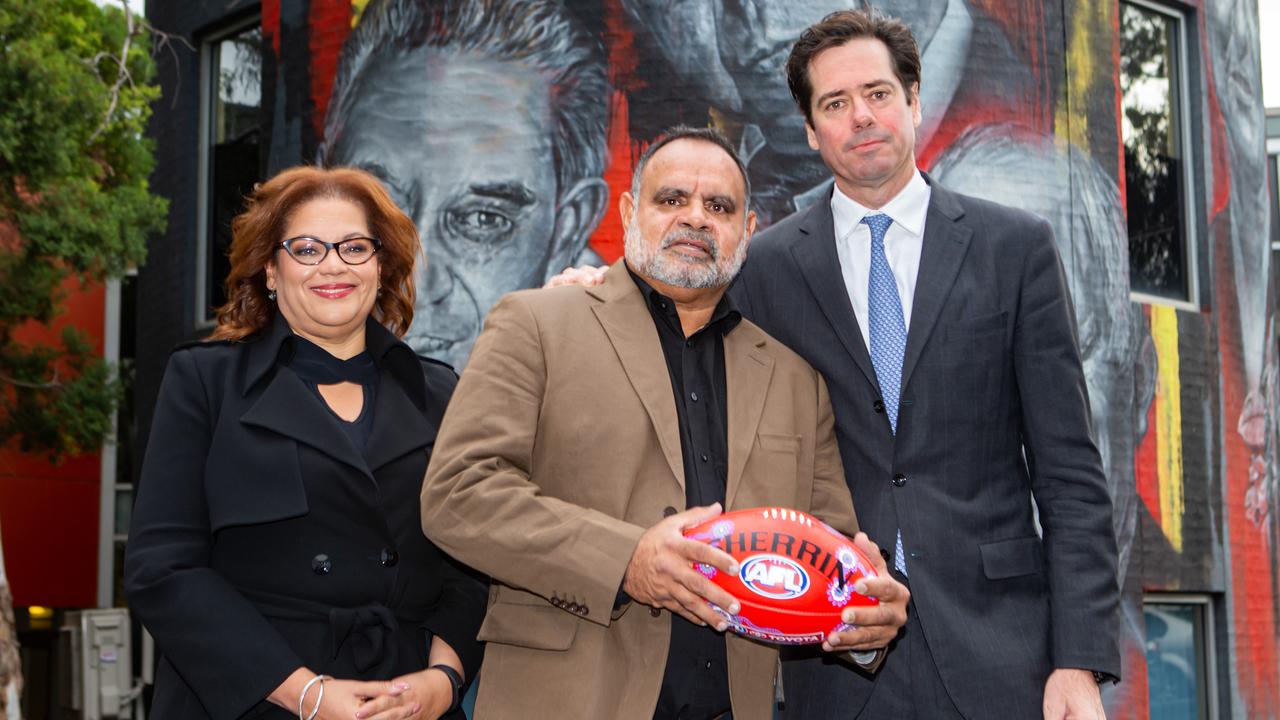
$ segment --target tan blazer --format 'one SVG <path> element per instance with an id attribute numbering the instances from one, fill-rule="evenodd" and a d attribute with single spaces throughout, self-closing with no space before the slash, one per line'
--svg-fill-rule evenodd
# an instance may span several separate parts
<path id="1" fill-rule="evenodd" d="M 487 644 L 476 711 L 479 718 L 653 718 L 663 676 L 670 637 L 670 613 L 631 603 L 613 613 L 613 605 L 632 551 L 643 531 L 685 504 L 681 440 L 672 386 L 652 317 L 638 288 L 619 261 L 598 288 L 564 287 L 507 294 L 491 312 L 447 411 L 432 454 L 421 497 L 424 532 L 447 553 L 495 578 L 480 636 Z M 796 355 L 745 319 L 724 338 L 728 423 L 727 508 L 773 505 L 808 510 L 850 536 L 858 529 L 836 444 L 832 411 L 823 378 Z M 771 719 L 777 661 L 775 648 L 729 634 L 727 644 L 730 693 L 736 720 Z"/>

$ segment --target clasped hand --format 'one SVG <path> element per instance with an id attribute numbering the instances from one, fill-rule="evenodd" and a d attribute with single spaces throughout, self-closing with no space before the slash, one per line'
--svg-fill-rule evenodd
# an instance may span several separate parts
<path id="1" fill-rule="evenodd" d="M 694 562 L 711 566 L 723 572 L 737 575 L 738 563 L 732 556 L 708 544 L 684 537 L 683 530 L 722 514 L 721 505 L 717 503 L 710 506 L 694 508 L 671 515 L 649 529 L 642 535 L 624 574 L 623 590 L 633 600 L 642 604 L 671 611 L 700 626 L 710 626 L 721 632 L 728 628 L 728 620 L 711 608 L 711 603 L 734 615 L 740 611 L 739 603 L 728 593 L 693 568 Z M 877 606 L 844 609 L 842 619 L 851 629 L 831 634 L 822 645 L 825 651 L 871 650 L 886 646 L 905 622 L 909 590 L 890 576 L 877 546 L 863 533 L 858 533 L 853 542 L 874 562 L 878 577 L 858 581 L 855 591 L 880 599 Z"/>

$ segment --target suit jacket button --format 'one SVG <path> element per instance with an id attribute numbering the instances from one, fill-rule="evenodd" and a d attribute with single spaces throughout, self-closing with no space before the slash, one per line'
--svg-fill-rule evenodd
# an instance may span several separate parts
<path id="1" fill-rule="evenodd" d="M 881 413 L 885 412 L 885 405 L 882 399 L 878 398 L 873 402 L 873 410 L 877 413 Z"/>
<path id="2" fill-rule="evenodd" d="M 663 509 L 663 518 L 669 517 L 677 513 L 677 511 L 674 507 L 668 506 Z"/>
<path id="3" fill-rule="evenodd" d="M 399 559 L 398 552 L 392 549 L 385 548 L 381 551 L 380 562 L 383 566 L 392 567 L 396 565 Z"/>
<path id="4" fill-rule="evenodd" d="M 585 616 L 589 614 L 589 610 L 587 606 L 583 605 L 579 605 L 577 611 L 579 615 Z"/>
<path id="5" fill-rule="evenodd" d="M 332 562 L 327 554 L 318 554 L 312 558 L 311 565 L 313 572 L 318 575 L 326 575 L 330 573 L 332 568 Z"/>
<path id="6" fill-rule="evenodd" d="M 649 608 L 649 614 L 653 617 L 659 617 L 661 613 L 660 609 L 656 608 Z"/>
<path id="7" fill-rule="evenodd" d="M 905 475 L 901 473 L 898 473 L 893 476 L 892 484 L 896 487 L 903 487 L 905 484 L 907 479 Z"/>
<path id="8" fill-rule="evenodd" d="M 886 563 L 891 562 L 891 555 L 889 551 L 882 547 L 879 551 L 881 556 Z"/>

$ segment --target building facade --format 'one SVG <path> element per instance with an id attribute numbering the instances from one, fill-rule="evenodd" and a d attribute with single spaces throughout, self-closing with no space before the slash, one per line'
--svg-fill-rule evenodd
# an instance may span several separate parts
<path id="1" fill-rule="evenodd" d="M 918 160 L 937 183 L 1039 213 L 1052 223 L 1072 287 L 1097 436 L 1112 487 L 1124 593 L 1124 682 L 1104 694 L 1111 718 L 1280 718 L 1277 580 L 1277 454 L 1280 404 L 1274 325 L 1275 144 L 1268 159 L 1267 120 L 1260 102 L 1259 33 L 1255 0 L 1041 2 L 1024 0 L 890 1 L 876 5 L 910 23 L 924 51 Z M 379 174 L 419 228 L 429 268 L 421 274 L 412 346 L 463 367 L 484 313 L 501 292 L 537 285 L 568 263 L 611 261 L 621 254 L 622 232 L 614 206 L 644 145 L 672 123 L 716 124 L 740 145 L 763 222 L 771 223 L 825 195 L 827 171 L 809 148 L 781 69 L 798 30 L 844 3 L 827 0 L 719 0 L 676 4 L 643 0 L 234 0 L 199 3 L 149 0 L 146 13 L 155 27 L 190 43 L 171 42 L 157 57 L 164 92 L 152 123 L 159 158 L 153 184 L 171 199 L 169 231 L 155 239 L 128 297 L 137 307 L 133 328 L 137 452 L 141 452 L 169 348 L 207 331 L 222 294 L 230 219 L 253 184 L 295 163 L 357 164 Z"/>

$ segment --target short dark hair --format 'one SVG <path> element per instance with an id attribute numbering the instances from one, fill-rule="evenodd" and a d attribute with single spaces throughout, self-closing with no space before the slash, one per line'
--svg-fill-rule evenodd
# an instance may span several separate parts
<path id="1" fill-rule="evenodd" d="M 697 140 L 712 143 L 724 151 L 733 161 L 739 170 L 744 183 L 744 206 L 750 208 L 751 185 L 746 167 L 730 142 L 719 130 L 709 127 L 693 127 L 685 125 L 678 125 L 668 129 L 646 148 L 639 158 L 633 171 L 631 190 L 632 195 L 638 195 L 643 171 L 649 160 L 658 150 L 674 141 L 686 139 Z"/>
<path id="2" fill-rule="evenodd" d="M 343 133 L 352 131 L 345 125 L 362 75 L 375 54 L 432 47 L 524 64 L 542 74 L 550 88 L 551 106 L 556 125 L 551 134 L 559 191 L 563 192 L 581 179 L 600 177 L 607 164 L 607 128 L 610 85 L 606 75 L 607 61 L 599 41 L 591 36 L 558 0 L 375 0 L 366 7 L 358 23 L 344 44 L 325 122 L 325 154 Z"/>
<path id="3" fill-rule="evenodd" d="M 888 16 L 876 10 L 844 10 L 831 13 L 804 31 L 793 47 L 786 65 L 786 72 L 789 89 L 795 101 L 804 115 L 807 123 L 812 126 L 811 104 L 813 89 L 809 73 L 809 66 L 813 58 L 825 50 L 843 45 L 854 39 L 865 38 L 877 39 L 884 43 L 889 51 L 895 75 L 906 93 L 908 101 L 913 100 L 912 88 L 920 82 L 921 70 L 919 48 L 909 27 L 900 19 Z"/>

